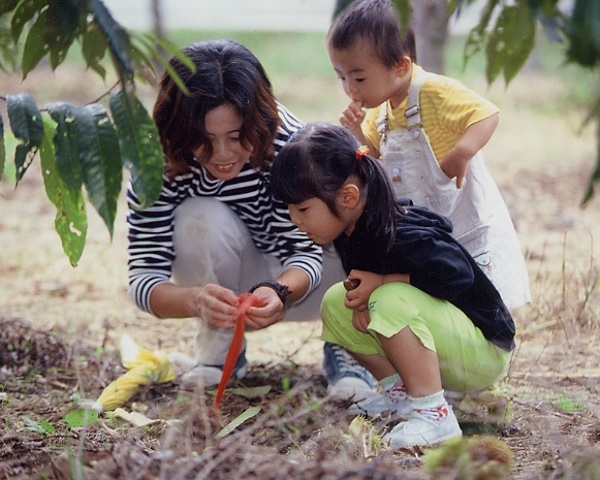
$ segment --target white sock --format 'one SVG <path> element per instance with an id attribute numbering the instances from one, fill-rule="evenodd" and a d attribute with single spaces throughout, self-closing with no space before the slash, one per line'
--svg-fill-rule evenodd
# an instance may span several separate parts
<path id="1" fill-rule="evenodd" d="M 449 410 L 450 408 L 444 396 L 444 391 L 443 390 L 431 395 L 423 397 L 414 397 L 410 396 L 408 397 L 411 402 L 414 411 L 437 423 L 441 423 L 449 414 Z"/>
<path id="2" fill-rule="evenodd" d="M 408 398 L 408 394 L 404 383 L 398 373 L 393 375 L 385 378 L 378 382 L 377 388 L 380 393 L 386 397 L 390 402 L 394 403 L 398 403 Z"/>

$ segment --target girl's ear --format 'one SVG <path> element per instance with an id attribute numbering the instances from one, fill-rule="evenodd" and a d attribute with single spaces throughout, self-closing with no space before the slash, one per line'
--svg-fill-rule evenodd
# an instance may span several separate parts
<path id="1" fill-rule="evenodd" d="M 355 208 L 358 203 L 360 199 L 360 190 L 356 185 L 352 183 L 347 183 L 342 189 L 342 194 L 343 204 L 346 208 L 351 209 Z"/>
<path id="2" fill-rule="evenodd" d="M 394 68 L 396 71 L 399 77 L 404 77 L 408 72 L 409 74 L 412 64 L 412 60 L 407 56 L 403 56 L 394 64 Z"/>

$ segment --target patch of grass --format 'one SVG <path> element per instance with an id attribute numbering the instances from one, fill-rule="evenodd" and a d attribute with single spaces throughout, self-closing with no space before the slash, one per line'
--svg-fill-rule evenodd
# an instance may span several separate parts
<path id="1" fill-rule="evenodd" d="M 562 412 L 569 413 L 574 413 L 582 411 L 582 406 L 580 402 L 567 396 L 561 393 L 556 400 L 558 406 Z"/>
<path id="2" fill-rule="evenodd" d="M 170 39 L 177 45 L 182 47 L 188 44 L 202 40 L 226 38 L 237 41 L 247 47 L 258 57 L 270 76 L 288 75 L 303 77 L 310 76 L 335 78 L 325 47 L 325 32 L 292 32 L 238 31 L 221 30 L 207 31 L 179 30 L 169 32 Z"/>

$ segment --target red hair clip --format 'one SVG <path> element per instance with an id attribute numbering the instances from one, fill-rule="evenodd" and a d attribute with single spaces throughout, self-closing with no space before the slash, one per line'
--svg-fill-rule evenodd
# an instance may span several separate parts
<path id="1" fill-rule="evenodd" d="M 362 145 L 358 147 L 355 154 L 356 158 L 356 160 L 361 160 L 365 157 L 364 156 L 368 155 L 369 151 L 368 147 L 366 145 Z"/>

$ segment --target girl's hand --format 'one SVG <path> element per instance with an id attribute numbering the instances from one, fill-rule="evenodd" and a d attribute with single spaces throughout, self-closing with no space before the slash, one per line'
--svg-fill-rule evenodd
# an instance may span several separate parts
<path id="1" fill-rule="evenodd" d="M 371 295 L 375 289 L 382 285 L 383 281 L 383 276 L 375 273 L 358 270 L 352 270 L 347 278 L 351 279 L 355 279 L 360 281 L 359 285 L 346 293 L 345 302 L 346 307 L 353 309 L 366 309 L 368 306 L 368 302 Z"/>
<path id="2" fill-rule="evenodd" d="M 369 312 L 367 308 L 364 309 L 359 311 L 358 309 L 353 310 L 352 321 L 353 327 L 357 330 L 363 333 L 369 333 L 367 328 L 370 322 L 370 317 Z"/>
<path id="3" fill-rule="evenodd" d="M 284 306 L 278 294 L 272 288 L 263 286 L 254 290 L 253 294 L 259 298 L 262 302 L 261 306 L 257 307 L 250 307 L 247 312 L 245 320 L 246 325 L 255 329 L 262 329 L 282 320 L 284 313 Z"/>
<path id="4" fill-rule="evenodd" d="M 237 313 L 238 299 L 236 294 L 231 290 L 215 284 L 207 284 L 206 286 L 195 289 L 195 294 L 193 298 L 194 308 L 198 317 L 210 324 L 219 328 L 230 329 L 235 327 Z"/>

